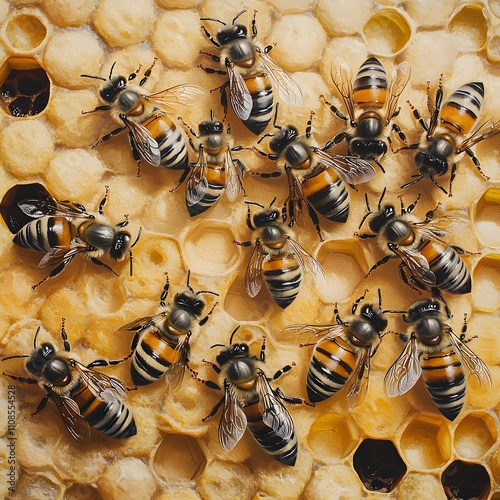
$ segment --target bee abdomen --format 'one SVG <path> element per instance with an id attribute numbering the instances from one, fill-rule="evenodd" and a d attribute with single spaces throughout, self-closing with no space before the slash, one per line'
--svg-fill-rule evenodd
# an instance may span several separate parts
<path id="1" fill-rule="evenodd" d="M 384 106 L 387 97 L 388 81 L 387 74 L 383 66 L 375 57 L 371 57 L 362 64 L 356 76 L 353 86 L 353 100 L 356 106 L 360 108 L 380 108 Z"/>
<path id="2" fill-rule="evenodd" d="M 455 352 L 451 351 L 444 353 L 430 354 L 422 359 L 422 376 L 429 392 L 433 400 L 437 407 L 444 416 L 452 422 L 460 412 L 464 404 L 466 395 L 466 381 L 463 366 Z"/>
<path id="3" fill-rule="evenodd" d="M 344 182 L 335 173 L 332 168 L 326 167 L 320 169 L 317 173 L 305 179 L 301 185 L 304 194 L 316 211 L 331 221 L 345 223 L 348 217 L 350 206 L 349 194 Z"/>
<path id="4" fill-rule="evenodd" d="M 74 236 L 74 227 L 68 220 L 62 217 L 45 216 L 30 222 L 21 229 L 15 236 L 13 240 L 16 244 L 24 248 L 36 251 L 41 251 L 46 252 L 57 246 L 70 246 L 72 240 Z"/>
<path id="5" fill-rule="evenodd" d="M 260 135 L 266 128 L 270 122 L 273 116 L 274 102 L 272 83 L 267 73 L 262 73 L 245 79 L 246 84 L 252 99 L 252 109 L 249 118 L 243 122 L 248 129 L 256 135 Z"/>
<path id="6" fill-rule="evenodd" d="M 262 267 L 263 277 L 270 293 L 277 305 L 284 309 L 294 301 L 300 290 L 302 278 L 302 272 L 299 263 L 292 254 L 285 254 L 264 261 Z"/>
<path id="7" fill-rule="evenodd" d="M 311 402 L 319 402 L 325 400 L 338 392 L 345 384 L 351 375 L 356 363 L 356 357 L 346 342 L 340 338 L 329 339 L 325 338 L 318 342 L 313 351 L 307 377 L 307 389 L 308 397 Z"/>
<path id="8" fill-rule="evenodd" d="M 226 177 L 225 169 L 219 165 L 212 164 L 208 164 L 208 168 L 206 174 L 208 186 L 201 200 L 193 205 L 186 205 L 190 216 L 195 216 L 204 212 L 213 206 L 220 198 L 225 189 Z"/>

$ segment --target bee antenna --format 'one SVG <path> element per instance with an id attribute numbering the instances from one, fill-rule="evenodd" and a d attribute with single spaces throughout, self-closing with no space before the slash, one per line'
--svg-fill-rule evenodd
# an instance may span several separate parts
<path id="1" fill-rule="evenodd" d="M 11 359 L 28 358 L 31 356 L 27 355 L 12 355 L 14 356 L 10 356 L 2 358 L 2 361 L 10 360 Z"/>
<path id="2" fill-rule="evenodd" d="M 116 62 L 115 60 L 111 66 L 109 74 L 109 80 L 111 80 L 113 71 L 116 64 Z"/>
<path id="3" fill-rule="evenodd" d="M 245 9 L 241 11 L 235 16 L 235 17 L 232 22 L 233 25 L 237 19 L 243 14 L 247 12 L 247 10 Z"/>
<path id="4" fill-rule="evenodd" d="M 213 121 L 214 121 L 214 112 L 212 108 L 210 111 L 210 120 Z"/>
<path id="5" fill-rule="evenodd" d="M 227 347 L 223 344 L 215 344 L 210 347 L 211 349 L 217 347 Z"/>
<path id="6" fill-rule="evenodd" d="M 275 196 L 272 200 L 269 205 L 269 207 L 273 206 L 274 202 L 276 201 L 277 197 Z"/>
<path id="7" fill-rule="evenodd" d="M 381 195 L 379 199 L 378 206 L 378 210 L 380 210 L 383 198 L 384 198 L 387 188 L 388 187 L 384 187 L 384 188 Z"/>
<path id="8" fill-rule="evenodd" d="M 106 79 L 100 76 L 84 74 L 82 74 L 79 76 L 93 79 L 103 80 L 101 81 L 107 81 Z"/>
<path id="9" fill-rule="evenodd" d="M 131 246 L 130 248 L 133 248 L 137 243 L 141 235 L 142 231 L 142 227 L 140 227 L 138 231 L 138 233 L 136 238 L 134 242 Z"/>
<path id="10" fill-rule="evenodd" d="M 379 305 L 379 309 L 382 310 L 382 301 L 381 290 L 382 289 L 378 288 L 378 293 Z"/>
<path id="11" fill-rule="evenodd" d="M 244 202 L 248 205 L 254 205 L 259 207 L 263 209 L 265 208 L 262 204 L 255 202 L 250 201 L 246 201 Z"/>
<path id="12" fill-rule="evenodd" d="M 267 133 L 263 135 L 257 142 L 257 144 L 259 144 L 267 137 L 271 137 L 275 135 L 276 134 L 271 133 Z"/>
<path id="13" fill-rule="evenodd" d="M 233 331 L 230 337 L 229 344 L 230 345 L 232 345 L 234 336 L 239 329 L 240 327 L 240 325 L 238 325 Z"/>
<path id="14" fill-rule="evenodd" d="M 35 334 L 33 344 L 34 349 L 36 349 L 36 343 L 38 335 L 40 331 L 41 327 L 39 326 L 36 331 Z"/>
<path id="15" fill-rule="evenodd" d="M 226 26 L 226 23 L 218 19 L 206 17 L 207 18 L 200 18 L 201 21 L 207 20 L 216 22 L 220 23 L 225 26 Z"/>
<path id="16" fill-rule="evenodd" d="M 190 284 L 190 275 L 191 273 L 189 269 L 187 272 L 187 282 L 186 284 L 189 289 L 193 294 L 194 292 L 194 291 Z"/>
<path id="17" fill-rule="evenodd" d="M 217 296 L 219 296 L 219 293 L 208 290 L 201 290 L 197 292 L 196 291 L 196 295 L 201 294 L 211 294 Z"/>

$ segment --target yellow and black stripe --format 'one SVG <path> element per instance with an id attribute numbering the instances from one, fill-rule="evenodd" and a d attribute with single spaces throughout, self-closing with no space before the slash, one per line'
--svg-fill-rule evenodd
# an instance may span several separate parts
<path id="1" fill-rule="evenodd" d="M 277 305 L 284 309 L 294 301 L 300 291 L 302 279 L 302 270 L 299 263 L 292 253 L 288 252 L 284 252 L 277 255 L 268 255 L 264 260 L 262 264 L 262 274 L 265 282 L 270 293 Z"/>

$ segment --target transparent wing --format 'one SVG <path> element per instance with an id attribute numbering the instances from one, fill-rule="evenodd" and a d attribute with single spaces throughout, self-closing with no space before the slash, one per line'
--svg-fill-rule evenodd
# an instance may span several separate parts
<path id="1" fill-rule="evenodd" d="M 262 285 L 262 277 L 261 273 L 264 254 L 260 243 L 257 239 L 252 254 L 246 269 L 245 278 L 245 284 L 248 295 L 253 298 L 259 293 Z"/>
<path id="2" fill-rule="evenodd" d="M 141 157 L 149 164 L 156 167 L 160 165 L 161 159 L 160 149 L 158 143 L 151 135 L 148 129 L 142 125 L 131 121 L 122 117 L 123 121 L 131 133 L 134 144 Z"/>
<path id="3" fill-rule="evenodd" d="M 436 282 L 436 276 L 430 269 L 427 259 L 417 250 L 413 250 L 403 246 L 394 246 L 392 249 L 401 259 L 407 267 L 412 275 L 424 284 L 431 286 L 435 286 Z"/>
<path id="4" fill-rule="evenodd" d="M 401 354 L 389 369 L 384 379 L 384 383 L 385 391 L 388 397 L 395 397 L 406 393 L 413 387 L 420 377 L 422 370 L 419 358 L 418 343 L 413 335 L 405 346 Z"/>
<path id="5" fill-rule="evenodd" d="M 450 340 L 456 352 L 465 366 L 466 366 L 471 375 L 475 376 L 481 384 L 492 387 L 491 373 L 488 367 L 449 327 L 447 327 Z"/>
<path id="6" fill-rule="evenodd" d="M 470 224 L 470 221 L 464 217 L 450 216 L 446 216 L 437 217 L 429 221 L 426 221 L 413 223 L 414 226 L 418 228 L 422 235 L 430 239 L 438 239 L 449 234 L 457 234 L 464 230 L 465 227 Z"/>
<path id="7" fill-rule="evenodd" d="M 287 239 L 288 243 L 293 251 L 297 260 L 303 269 L 310 272 L 313 276 L 315 280 L 318 285 L 322 285 L 326 283 L 326 274 L 323 268 L 319 262 L 311 255 L 297 242 L 287 235 Z"/>
<path id="8" fill-rule="evenodd" d="M 171 364 L 165 374 L 165 379 L 170 391 L 176 391 L 180 386 L 184 377 L 186 365 L 189 359 L 190 348 L 189 343 L 190 335 L 186 335 L 183 340 L 184 341 L 178 343 L 175 349 L 179 354 L 179 358 L 178 362 Z"/>
<path id="9" fill-rule="evenodd" d="M 208 188 L 208 182 L 206 178 L 207 165 L 205 149 L 200 145 L 198 160 L 189 177 L 186 184 L 186 202 L 188 206 L 196 205 L 204 196 Z"/>
<path id="10" fill-rule="evenodd" d="M 53 247 L 43 256 L 38 265 L 39 268 L 45 267 L 51 265 L 56 265 L 64 261 L 70 261 L 79 253 L 89 251 L 90 247 L 88 245 L 80 244 L 74 244 L 70 246 L 60 247 Z"/>
<path id="11" fill-rule="evenodd" d="M 161 313 L 149 316 L 138 318 L 121 327 L 116 331 L 134 331 L 143 330 L 148 327 L 160 321 L 166 316 L 166 312 L 161 312 Z"/>
<path id="12" fill-rule="evenodd" d="M 397 109 L 398 99 L 409 81 L 411 70 L 409 63 L 405 61 L 394 68 L 390 76 L 390 85 L 389 96 L 386 115 L 387 119 L 388 123 L 396 113 L 397 115 Z"/>
<path id="13" fill-rule="evenodd" d="M 274 394 L 264 373 L 260 371 L 258 381 L 258 389 L 260 397 L 264 407 L 262 418 L 264 423 L 274 431 L 277 435 L 286 440 L 291 439 L 294 432 L 294 426 L 292 418 L 288 411 L 281 402 Z"/>
<path id="14" fill-rule="evenodd" d="M 262 64 L 275 83 L 282 101 L 289 105 L 296 106 L 301 105 L 303 101 L 303 97 L 302 90 L 292 77 L 272 60 L 267 53 L 258 48 L 256 48 Z"/>
<path id="15" fill-rule="evenodd" d="M 361 404 L 367 393 L 368 387 L 370 368 L 370 359 L 371 347 L 364 347 L 359 349 L 358 353 L 358 357 L 355 368 L 345 385 L 348 408 L 352 409 Z"/>
<path id="16" fill-rule="evenodd" d="M 357 156 L 350 156 L 326 153 L 321 148 L 313 147 L 314 150 L 324 165 L 332 168 L 341 175 L 341 176 L 347 183 L 355 185 L 367 182 L 374 178 L 376 173 L 375 169 L 371 163 Z"/>
<path id="17" fill-rule="evenodd" d="M 179 85 L 154 93 L 147 95 L 142 95 L 143 98 L 152 102 L 164 108 L 166 112 L 174 112 L 181 109 L 185 106 L 195 104 L 191 101 L 198 96 L 206 93 L 204 89 L 199 86 L 190 84 L 185 84 L 183 85 Z"/>
<path id="18" fill-rule="evenodd" d="M 247 419 L 243 411 L 239 405 L 237 398 L 232 387 L 227 384 L 226 383 L 223 409 L 218 429 L 218 435 L 221 446 L 225 451 L 230 451 L 234 448 L 241 438 L 247 426 Z"/>
<path id="19" fill-rule="evenodd" d="M 233 161 L 231 154 L 228 148 L 224 154 L 224 163 L 226 174 L 226 194 L 229 200 L 234 201 L 238 197 L 241 192 L 242 180 L 243 173 L 239 167 L 237 167 Z"/>
<path id="20" fill-rule="evenodd" d="M 230 99 L 233 110 L 235 113 L 241 120 L 246 121 L 250 116 L 252 110 L 253 104 L 252 98 L 244 79 L 237 71 L 234 71 L 233 65 L 227 65 L 227 69 L 229 78 Z"/>
<path id="21" fill-rule="evenodd" d="M 458 146 L 458 151 L 462 152 L 473 146 L 478 143 L 499 133 L 500 131 L 500 120 L 493 121 L 490 119 L 482 124 L 467 138 Z"/>
<path id="22" fill-rule="evenodd" d="M 72 359 L 71 361 L 81 377 L 96 398 L 103 401 L 109 401 L 110 397 L 113 393 L 121 398 L 125 397 L 127 391 L 125 385 L 119 379 L 105 375 L 105 374 L 88 368 L 76 360 Z"/>
<path id="23" fill-rule="evenodd" d="M 350 68 L 346 63 L 342 63 L 341 68 L 334 73 L 333 66 L 330 69 L 330 73 L 332 80 L 343 100 L 351 121 L 354 121 L 354 102 L 353 97 L 352 76 L 352 72 Z"/>
<path id="24" fill-rule="evenodd" d="M 300 337 L 307 335 L 308 339 L 320 339 L 324 337 L 334 338 L 341 334 L 345 326 L 341 324 L 325 325 L 314 325 L 292 324 L 283 328 L 279 333 L 288 333 L 291 335 Z"/>

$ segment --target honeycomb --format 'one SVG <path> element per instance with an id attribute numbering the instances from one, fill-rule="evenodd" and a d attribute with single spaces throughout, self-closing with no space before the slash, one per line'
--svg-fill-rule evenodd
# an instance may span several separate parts
<path id="1" fill-rule="evenodd" d="M 1 398 L 6 401 L 10 384 L 15 386 L 16 407 L 14 456 L 6 404 L 0 405 L 1 465 L 0 497 L 15 499 L 216 499 L 245 498 L 366 499 L 461 498 L 500 499 L 499 401 L 500 210 L 499 135 L 473 148 L 489 181 L 481 177 L 466 154 L 460 159 L 451 199 L 426 180 L 403 191 L 399 189 L 415 171 L 411 152 L 387 153 L 382 162 L 386 172 L 351 191 L 351 212 L 346 225 L 320 219 L 325 240 L 321 242 L 307 217 L 293 228 L 296 240 L 323 264 L 327 284 L 316 286 L 308 275 L 296 300 L 283 311 L 263 291 L 253 300 L 245 292 L 244 272 L 252 250 L 233 244 L 251 238 L 245 222 L 248 207 L 241 198 L 231 204 L 224 195 L 207 213 L 190 219 L 184 200 L 185 184 L 175 191 L 181 173 L 144 164 L 139 178 L 125 133 L 91 147 L 117 126 L 107 113 L 80 114 L 98 105 L 98 82 L 80 77 L 81 73 L 106 76 L 115 61 L 114 74 L 127 75 L 159 58 L 145 87 L 151 92 L 183 83 L 195 83 L 208 91 L 224 83 L 224 77 L 204 73 L 197 64 L 210 65 L 200 52 L 214 49 L 201 31 L 201 23 L 214 35 L 220 25 L 199 18 L 212 16 L 229 23 L 241 9 L 249 10 L 240 20 L 249 26 L 255 8 L 259 45 L 275 44 L 270 56 L 297 81 L 305 93 L 302 107 L 280 106 L 279 124 L 294 124 L 302 134 L 313 110 L 313 139 L 321 145 L 343 130 L 343 124 L 318 97 L 322 94 L 345 112 L 330 77 L 330 67 L 347 62 L 355 73 L 370 54 L 379 58 L 388 72 L 402 60 L 411 63 L 412 77 L 400 100 L 401 112 L 397 121 L 412 144 L 422 135 L 405 102 L 407 98 L 426 116 L 426 81 L 434 92 L 442 73 L 445 96 L 467 81 L 484 81 L 486 92 L 482 117 L 500 118 L 496 102 L 500 56 L 500 4 L 499 0 L 402 2 L 397 0 L 265 0 L 227 2 L 220 0 L 42 0 L 0 0 L 0 88 L 7 89 L 12 70 L 37 72 L 47 76 L 48 102 L 35 113 L 11 113 L 2 89 L 0 152 L 2 194 L 17 183 L 42 182 L 57 199 L 75 200 L 95 212 L 107 185 L 110 189 L 105 213 L 114 224 L 128 215 L 132 235 L 142 227 L 142 236 L 134 248 L 133 275 L 129 275 L 127 263 L 111 263 L 120 277 L 79 257 L 59 276 L 32 290 L 48 271 L 37 267 L 40 256 L 13 246 L 11 233 L 2 225 L 0 244 L 2 260 L 0 307 L 1 357 L 31 352 L 35 330 L 41 326 L 39 338 L 62 347 L 59 332 L 63 316 L 74 355 L 87 364 L 97 358 L 120 359 L 129 353 L 132 333 L 116 330 L 136 318 L 154 314 L 167 271 L 172 285 L 168 299 L 185 287 L 188 269 L 194 290 L 214 290 L 220 297 L 208 296 L 208 308 L 218 302 L 211 317 L 192 341 L 191 366 L 202 378 L 214 380 L 214 373 L 202 359 L 214 360 L 213 344 L 227 344 L 234 327 L 242 325 L 234 341 L 248 343 L 255 355 L 266 335 L 268 375 L 293 362 L 296 366 L 275 383 L 287 394 L 303 398 L 311 348 L 300 348 L 298 338 L 279 332 L 288 324 L 334 324 L 334 303 L 345 317 L 356 299 L 368 288 L 366 300 L 376 303 L 380 287 L 384 309 L 404 310 L 420 296 L 398 280 L 395 261 L 363 278 L 372 264 L 382 257 L 374 242 L 353 237 L 366 210 L 365 192 L 374 206 L 384 187 L 397 207 L 400 194 L 407 205 L 423 194 L 415 212 L 421 218 L 440 201 L 441 211 L 466 214 L 471 224 L 449 240 L 474 253 L 463 256 L 474 277 L 470 296 L 445 295 L 454 316 L 448 323 L 459 333 L 464 312 L 468 314 L 471 347 L 492 369 L 493 386 L 490 390 L 469 379 L 466 405 L 453 423 L 439 414 L 421 381 L 406 395 L 389 400 L 383 392 L 383 377 L 403 347 L 396 335 L 387 335 L 372 362 L 369 391 L 363 403 L 351 412 L 343 412 L 342 394 L 311 407 L 301 405 L 290 407 L 299 441 L 298 461 L 293 468 L 272 460 L 247 433 L 231 453 L 223 452 L 217 439 L 218 415 L 202 422 L 220 396 L 187 375 L 178 391 L 170 392 L 162 381 L 129 393 L 127 402 L 137 421 L 137 436 L 117 441 L 95 432 L 89 442 L 81 445 L 70 438 L 54 405 L 30 417 L 42 396 L 40 388 L 0 378 Z M 287 194 L 286 179 L 245 176 L 246 201 L 282 206 Z M 208 92 L 178 114 L 193 128 L 211 114 L 222 117 L 218 92 Z M 256 172 L 275 172 L 276 164 L 248 150 L 234 155 Z M 230 109 L 228 115 L 235 143 L 250 148 L 256 141 Z M 102 369 L 132 386 L 128 364 Z M 22 360 L 3 361 L 2 371 L 24 376 Z M 397 333 L 406 330 L 400 315 L 390 315 L 388 329 Z M 9 491 L 9 459 L 14 457 L 15 492 Z"/>

